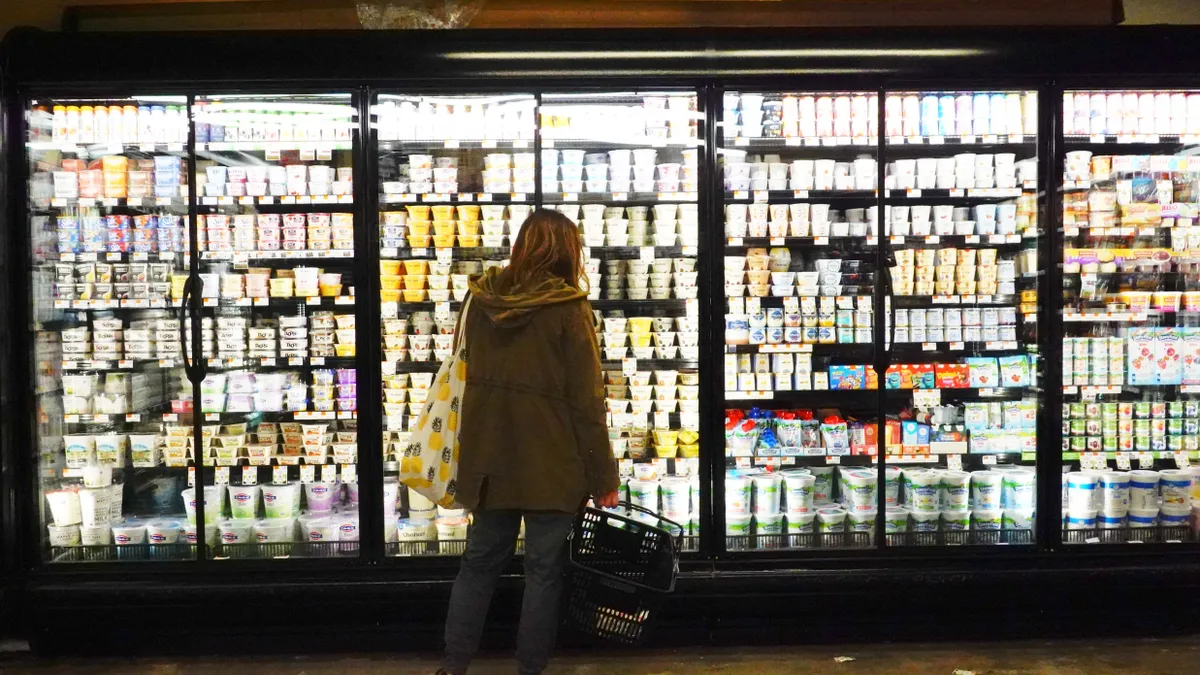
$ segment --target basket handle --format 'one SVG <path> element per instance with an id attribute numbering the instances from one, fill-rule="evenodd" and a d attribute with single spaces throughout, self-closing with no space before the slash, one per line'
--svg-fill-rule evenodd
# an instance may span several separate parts
<path id="1" fill-rule="evenodd" d="M 620 502 L 619 505 L 644 514 L 652 516 L 658 519 L 660 523 L 664 523 L 675 528 L 679 533 L 673 536 L 680 539 L 685 531 L 683 526 L 672 520 L 668 519 L 657 513 L 647 509 L 639 505 L 636 505 L 630 502 Z"/>

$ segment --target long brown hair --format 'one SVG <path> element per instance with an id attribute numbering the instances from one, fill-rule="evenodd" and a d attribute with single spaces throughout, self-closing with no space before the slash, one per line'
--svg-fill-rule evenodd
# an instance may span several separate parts
<path id="1" fill-rule="evenodd" d="M 583 290 L 587 281 L 582 260 L 582 247 L 578 227 L 559 211 L 540 209 L 533 212 L 523 223 L 513 248 L 508 273 L 517 286 L 532 287 L 548 277 L 559 277 L 572 287 Z"/>

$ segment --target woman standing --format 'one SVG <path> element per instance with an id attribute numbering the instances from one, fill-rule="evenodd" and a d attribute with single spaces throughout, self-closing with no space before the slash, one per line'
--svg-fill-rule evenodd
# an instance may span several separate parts
<path id="1" fill-rule="evenodd" d="M 518 635 L 517 658 L 521 675 L 537 675 L 545 669 L 555 640 L 566 556 L 566 541 L 577 511 L 590 494 L 600 506 L 617 506 L 618 471 L 608 442 L 601 371 L 593 316 L 583 282 L 582 251 L 578 229 L 568 218 L 555 211 L 537 210 L 522 225 L 507 269 L 493 268 L 471 281 L 472 309 L 465 318 L 468 361 L 456 499 L 473 512 L 474 520 L 452 593 L 445 630 L 446 654 L 441 675 L 464 675 L 479 646 L 487 611 L 499 576 L 512 559 L 522 519 L 525 524 L 525 588 Z"/>

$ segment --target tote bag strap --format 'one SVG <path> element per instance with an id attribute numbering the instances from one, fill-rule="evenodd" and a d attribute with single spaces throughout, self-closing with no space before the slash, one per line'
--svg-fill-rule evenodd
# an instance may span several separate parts
<path id="1" fill-rule="evenodd" d="M 455 335 L 454 346 L 454 352 L 456 355 L 461 345 L 465 345 L 468 313 L 471 303 L 473 295 L 468 294 L 462 307 Z"/>

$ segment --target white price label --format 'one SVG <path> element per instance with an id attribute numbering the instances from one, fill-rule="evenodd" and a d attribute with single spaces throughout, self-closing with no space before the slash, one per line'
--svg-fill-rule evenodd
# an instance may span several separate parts
<path id="1" fill-rule="evenodd" d="M 941 405 L 941 389 L 917 389 L 913 391 L 913 405 L 918 408 L 929 408 Z"/>
<path id="2" fill-rule="evenodd" d="M 241 485 L 257 485 L 257 466 L 246 466 L 242 468 Z"/>
<path id="3" fill-rule="evenodd" d="M 962 471 L 963 465 L 962 456 L 957 454 L 947 455 L 947 466 L 949 470 L 957 472 Z"/>
<path id="4" fill-rule="evenodd" d="M 341 481 L 344 483 L 356 483 L 357 479 L 356 466 L 352 464 L 341 465 Z"/>
<path id="5" fill-rule="evenodd" d="M 436 259 L 442 263 L 448 263 L 452 261 L 453 252 L 453 248 L 436 248 Z"/>
<path id="6" fill-rule="evenodd" d="M 657 429 L 670 429 L 670 424 L 669 413 L 665 411 L 655 411 L 654 416 L 654 427 Z"/>
<path id="7" fill-rule="evenodd" d="M 221 467 L 216 467 L 214 473 L 214 482 L 217 484 L 228 484 L 230 481 L 230 469 L 226 465 Z"/>
<path id="8" fill-rule="evenodd" d="M 631 377 L 637 373 L 637 358 L 624 358 L 622 361 L 622 372 L 625 377 Z"/>
<path id="9" fill-rule="evenodd" d="M 299 151 L 299 159 L 302 161 L 315 161 L 315 149 L 311 148 L 301 148 Z"/>
<path id="10" fill-rule="evenodd" d="M 696 299 L 685 299 L 685 313 L 688 318 L 698 318 L 699 314 L 699 301 Z"/>
<path id="11" fill-rule="evenodd" d="M 1138 455 L 1139 468 L 1144 469 L 1152 469 L 1155 458 L 1153 452 L 1144 451 L 1137 453 Z"/>
<path id="12" fill-rule="evenodd" d="M 1174 457 L 1176 464 L 1179 469 L 1185 469 L 1189 468 L 1190 464 L 1188 453 L 1185 451 L 1179 451 L 1174 453 Z"/>
<path id="13" fill-rule="evenodd" d="M 1119 452 L 1116 455 L 1116 464 L 1118 469 L 1124 471 L 1128 471 L 1132 469 L 1132 461 L 1133 453 Z"/>
<path id="14" fill-rule="evenodd" d="M 640 248 L 639 257 L 642 262 L 653 262 L 655 259 L 655 248 L 651 246 L 644 246 Z"/>
<path id="15" fill-rule="evenodd" d="M 754 315 L 761 312 L 761 298 L 757 297 L 747 297 L 745 300 L 745 308 L 747 314 Z"/>
<path id="16" fill-rule="evenodd" d="M 300 467 L 300 479 L 302 483 L 311 483 L 316 482 L 316 473 L 315 475 L 316 466 L 307 464 Z"/>
<path id="17" fill-rule="evenodd" d="M 331 464 L 321 465 L 321 482 L 335 482 L 337 478 L 338 469 L 337 465 Z"/>
<path id="18" fill-rule="evenodd" d="M 281 465 L 273 467 L 272 476 L 272 482 L 277 485 L 287 484 L 288 480 L 288 471 L 286 466 Z"/>
<path id="19" fill-rule="evenodd" d="M 826 456 L 826 463 L 832 465 L 839 465 L 841 462 L 841 456 Z"/>
<path id="20" fill-rule="evenodd" d="M 982 458 L 982 463 L 985 465 L 996 465 L 997 459 L 995 455 L 984 455 Z"/>
<path id="21" fill-rule="evenodd" d="M 188 469 L 188 483 L 189 487 L 195 486 L 196 482 L 196 470 L 194 466 L 190 466 Z"/>
<path id="22" fill-rule="evenodd" d="M 699 431 L 699 413 L 688 412 L 686 413 L 680 413 L 680 421 L 682 429 L 690 431 Z"/>

